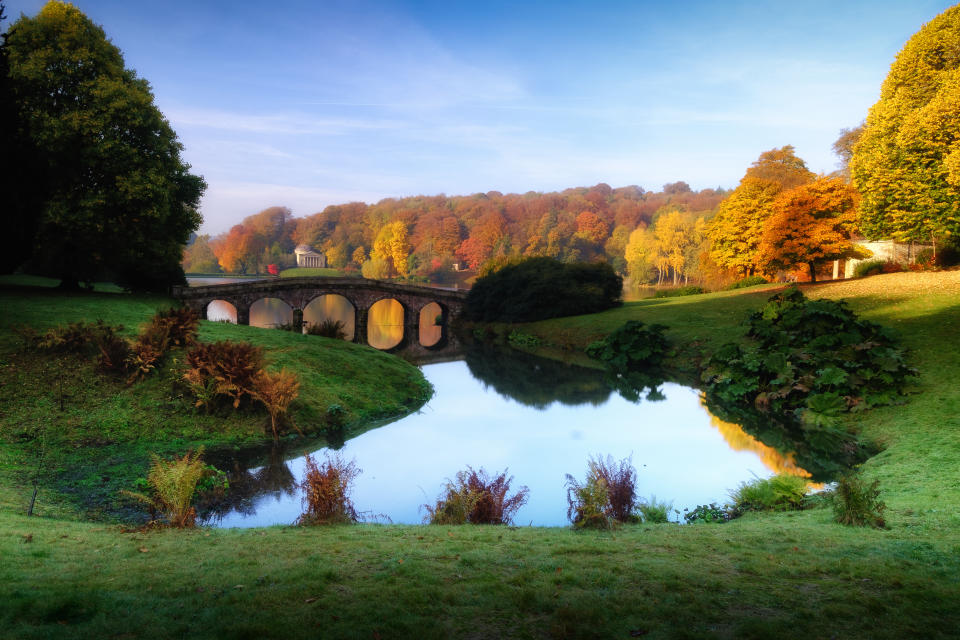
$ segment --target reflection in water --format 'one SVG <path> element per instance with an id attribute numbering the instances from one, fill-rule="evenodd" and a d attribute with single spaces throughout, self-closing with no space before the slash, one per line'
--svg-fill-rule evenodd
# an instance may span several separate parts
<path id="1" fill-rule="evenodd" d="M 271 500 L 275 501 L 297 497 L 297 480 L 284 460 L 281 450 L 271 449 L 264 464 L 254 468 L 247 468 L 250 462 L 241 456 L 220 453 L 208 454 L 206 462 L 228 472 L 229 491 L 225 495 L 197 505 L 201 519 L 208 523 L 220 523 L 227 514 L 238 514 L 242 516 L 250 516 L 262 509 L 262 504 Z"/>
<path id="2" fill-rule="evenodd" d="M 427 347 L 431 347 L 437 344 L 442 338 L 442 329 L 441 322 L 442 310 L 439 304 L 432 302 L 421 308 L 419 320 L 419 340 L 420 344 Z"/>
<path id="3" fill-rule="evenodd" d="M 492 388 L 503 397 L 514 400 L 526 406 L 544 410 L 555 402 L 570 406 L 585 404 L 599 406 L 607 402 L 612 391 L 604 380 L 603 372 L 570 365 L 552 360 L 538 357 L 515 350 L 508 350 L 484 343 L 468 346 L 465 351 L 466 364 L 472 376 L 486 387 Z"/>
<path id="4" fill-rule="evenodd" d="M 250 325 L 263 328 L 274 328 L 281 325 L 290 325 L 293 321 L 293 316 L 291 307 L 285 302 L 277 298 L 263 298 L 253 303 L 250 308 Z"/>
<path id="5" fill-rule="evenodd" d="M 368 321 L 367 336 L 369 345 L 378 349 L 389 349 L 399 344 L 403 338 L 403 306 L 395 299 L 385 299 L 377 302 L 370 308 L 368 315 Z"/>
<path id="6" fill-rule="evenodd" d="M 335 294 L 327 294 L 314 299 L 304 308 L 303 318 L 305 323 L 318 324 L 327 319 L 343 322 L 346 340 L 353 341 L 355 333 L 355 310 L 353 305 L 343 296 Z"/>
<path id="7" fill-rule="evenodd" d="M 226 321 L 237 324 L 237 311 L 233 304 L 222 300 L 215 300 L 210 302 L 207 308 L 207 319 L 211 321 Z"/>
<path id="8" fill-rule="evenodd" d="M 603 384 L 603 373 L 550 363 L 512 352 L 493 352 L 481 349 L 468 354 L 468 361 L 423 366 L 423 372 L 435 389 L 435 396 L 421 412 L 348 440 L 340 452 L 346 460 L 355 459 L 362 471 L 352 495 L 358 510 L 384 514 L 396 523 L 417 523 L 423 519 L 418 507 L 437 498 L 444 481 L 469 465 L 499 472 L 507 468 L 517 484 L 530 487 L 530 502 L 517 514 L 516 523 L 552 526 L 567 525 L 564 474 L 582 475 L 590 455 L 611 455 L 617 460 L 631 456 L 638 473 L 638 494 L 674 501 L 675 509 L 727 500 L 728 492 L 742 482 L 772 475 L 761 449 L 732 449 L 712 422 L 696 390 L 670 383 L 660 385 L 663 402 L 630 403 Z M 294 522 L 301 510 L 299 490 L 289 495 L 275 492 L 223 515 L 220 526 L 254 526 Z M 303 457 L 288 461 L 289 472 L 298 480 L 306 473 Z M 313 453 L 321 459 L 326 449 Z"/>

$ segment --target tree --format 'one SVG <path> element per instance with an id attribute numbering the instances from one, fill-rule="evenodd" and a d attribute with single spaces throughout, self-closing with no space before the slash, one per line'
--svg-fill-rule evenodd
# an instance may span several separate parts
<path id="1" fill-rule="evenodd" d="M 848 182 L 851 180 L 850 163 L 853 153 L 853 148 L 862 135 L 865 124 L 863 122 L 856 127 L 841 129 L 839 137 L 833 144 L 833 150 L 840 160 L 838 164 L 839 168 L 838 173 L 841 178 Z"/>
<path id="2" fill-rule="evenodd" d="M 184 245 L 201 220 L 197 207 L 206 184 L 181 159 L 182 144 L 155 105 L 148 83 L 124 67 L 121 52 L 108 41 L 103 31 L 72 5 L 52 0 L 34 18 L 22 17 L 12 25 L 7 39 L 12 93 L 27 134 L 49 167 L 43 176 L 44 202 L 33 214 L 39 219 L 34 263 L 60 278 L 65 287 L 106 275 L 129 287 L 157 289 L 185 279 L 180 263 Z"/>
<path id="3" fill-rule="evenodd" d="M 814 182 L 796 187 L 783 192 L 772 205 L 773 214 L 765 221 L 759 247 L 759 261 L 766 271 L 792 268 L 800 264 L 806 264 L 812 281 L 816 281 L 816 266 L 825 261 L 842 259 L 859 255 L 858 251 L 850 240 L 851 232 L 856 224 L 856 208 L 859 202 L 859 194 L 841 179 L 821 177 Z"/>
<path id="4" fill-rule="evenodd" d="M 870 109 L 862 135 L 854 147 L 850 165 L 854 184 L 863 196 L 860 208 L 860 231 L 869 238 L 893 238 L 901 242 L 960 235 L 960 58 L 955 54 L 960 48 L 960 6 L 954 6 L 933 19 L 911 38 L 897 56 L 882 86 L 879 101 Z"/>
<path id="5" fill-rule="evenodd" d="M 210 235 L 200 235 L 184 250 L 183 269 L 188 273 L 216 273 L 220 271 L 220 266 L 217 258 L 209 243 L 210 239 Z"/>
<path id="6" fill-rule="evenodd" d="M 757 251 L 764 223 L 771 214 L 772 202 L 781 191 L 812 181 L 816 175 L 807 169 L 804 161 L 796 156 L 792 146 L 788 145 L 781 148 L 764 152 L 747 170 L 739 185 L 721 204 L 708 232 L 712 244 L 711 257 L 722 267 L 733 269 L 740 275 L 753 275 L 758 267 Z"/>

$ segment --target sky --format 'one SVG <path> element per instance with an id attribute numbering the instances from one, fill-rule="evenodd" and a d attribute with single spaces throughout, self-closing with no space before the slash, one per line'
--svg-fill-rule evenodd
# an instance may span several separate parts
<path id="1" fill-rule="evenodd" d="M 918 28 L 953 4 L 937 0 L 726 1 L 526 2 L 379 2 L 170 0 L 160 3 L 125 0 L 78 0 L 74 4 L 103 28 L 133 70 L 151 83 L 157 104 L 184 143 L 184 158 L 209 184 L 201 204 L 202 232 L 216 234 L 269 206 L 288 206 L 297 217 L 313 214 L 332 204 L 416 195 L 549 191 L 604 182 L 614 187 L 636 184 L 653 191 L 682 179 L 695 189 L 736 186 L 749 164 L 765 150 L 791 144 L 812 170 L 827 173 L 837 168 L 832 146 L 841 129 L 863 121 L 897 52 Z M 39 0 L 5 0 L 8 16 L 35 15 L 44 3 Z"/>

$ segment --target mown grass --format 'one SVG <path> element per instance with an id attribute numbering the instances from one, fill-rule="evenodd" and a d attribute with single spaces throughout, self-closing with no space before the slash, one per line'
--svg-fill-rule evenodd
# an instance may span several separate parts
<path id="1" fill-rule="evenodd" d="M 184 367 L 183 350 L 174 350 L 159 369 L 135 385 L 94 372 L 94 360 L 25 352 L 12 328 L 22 324 L 40 328 L 81 320 L 102 319 L 108 323 L 125 325 L 124 333 L 132 337 L 157 309 L 169 307 L 174 301 L 161 296 L 95 293 L 66 294 L 53 289 L 0 288 L 0 307 L 6 312 L 0 328 L 0 384 L 4 395 L 0 408 L 0 473 L 7 488 L 15 488 L 17 496 L 0 496 L 0 506 L 20 506 L 33 460 L 45 442 L 46 467 L 51 471 L 38 506 L 62 504 L 64 495 L 84 510 L 111 509 L 118 489 L 129 488 L 129 482 L 145 473 L 150 451 L 168 455 L 205 445 L 209 450 L 224 446 L 255 446 L 271 441 L 269 416 L 260 406 L 209 413 L 194 408 L 192 397 L 180 383 Z M 321 437 L 328 425 L 328 408 L 338 405 L 347 434 L 356 433 L 385 419 L 405 414 L 421 406 L 430 395 L 429 385 L 416 368 L 392 356 L 342 341 L 223 323 L 201 322 L 200 341 L 229 340 L 248 341 L 264 347 L 268 369 L 291 369 L 301 381 L 300 395 L 288 412 L 298 427 L 313 438 Z"/>
<path id="2" fill-rule="evenodd" d="M 329 268 L 314 268 L 296 267 L 283 270 L 279 273 L 280 277 L 306 277 L 310 276 L 319 277 L 339 277 L 345 275 L 340 270 Z"/>
<path id="3" fill-rule="evenodd" d="M 880 275 L 857 283 L 829 284 L 804 289 L 809 296 L 845 297 L 867 318 L 898 329 L 921 375 L 918 392 L 903 406 L 876 409 L 851 417 L 850 426 L 886 448 L 863 466 L 867 479 L 880 478 L 889 529 L 846 528 L 833 522 L 830 508 L 784 513 L 752 513 L 723 525 L 628 525 L 609 532 L 576 532 L 566 529 L 376 525 L 123 533 L 117 527 L 18 515 L 5 500 L 0 513 L 0 634 L 17 638 L 69 637 L 448 638 L 610 638 L 625 637 L 848 638 L 956 637 L 960 614 L 960 411 L 960 358 L 955 343 L 960 327 L 960 273 Z M 768 290 L 751 290 L 636 303 L 602 314 L 527 325 L 522 330 L 563 344 L 585 344 L 631 319 L 667 324 L 676 345 L 675 366 L 690 367 L 703 354 L 740 334 L 739 321 L 771 295 Z"/>

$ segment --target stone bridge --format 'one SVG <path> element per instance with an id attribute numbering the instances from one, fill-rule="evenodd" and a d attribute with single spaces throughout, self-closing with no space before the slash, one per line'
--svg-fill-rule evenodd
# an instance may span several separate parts
<path id="1" fill-rule="evenodd" d="M 420 348 L 431 349 L 443 349 L 450 346 L 449 324 L 462 314 L 467 292 L 463 291 L 395 283 L 355 277 L 296 277 L 191 287 L 187 286 L 174 286 L 172 294 L 187 306 L 197 311 L 206 319 L 208 306 L 214 301 L 227 301 L 236 309 L 237 323 L 249 325 L 250 319 L 250 308 L 256 301 L 266 298 L 280 299 L 292 308 L 294 329 L 301 330 L 303 325 L 303 311 L 310 302 L 323 295 L 340 295 L 351 303 L 355 314 L 354 342 L 368 345 L 368 316 L 370 308 L 381 300 L 394 299 L 403 307 L 403 338 L 391 351 L 416 351 Z M 423 348 L 419 343 L 420 312 L 431 303 L 436 303 L 440 308 L 441 339 L 434 345 Z"/>

